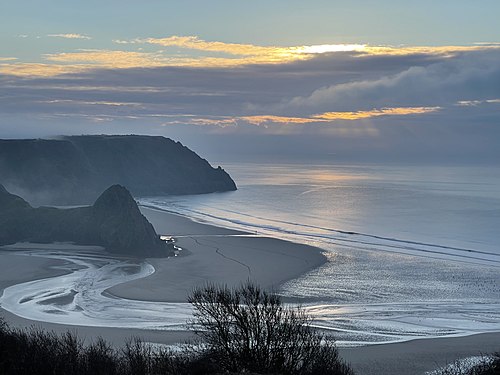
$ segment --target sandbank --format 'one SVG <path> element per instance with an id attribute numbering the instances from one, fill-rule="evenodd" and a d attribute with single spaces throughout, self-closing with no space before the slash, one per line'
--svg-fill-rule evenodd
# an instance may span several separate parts
<path id="1" fill-rule="evenodd" d="M 99 337 L 103 337 L 109 342 L 117 346 L 121 346 L 128 340 L 135 337 L 151 342 L 169 345 L 193 340 L 194 336 L 191 332 L 183 331 L 165 331 L 96 327 L 48 323 L 26 319 L 15 315 L 5 310 L 0 307 L 0 316 L 13 328 L 25 328 L 34 327 L 58 333 L 64 333 L 69 331 L 78 333 L 79 337 L 87 341 L 92 341 Z M 3 292 L 3 289 L 9 286 L 24 282 L 62 275 L 68 272 L 57 267 L 67 264 L 65 261 L 40 257 L 33 255 L 18 255 L 15 251 L 33 250 L 37 248 L 62 248 L 66 249 L 72 248 L 76 251 L 95 250 L 95 247 L 85 247 L 66 244 L 62 245 L 58 244 L 36 244 L 24 243 L 11 246 L 0 247 L 0 296 Z"/>
<path id="2" fill-rule="evenodd" d="M 281 284 L 325 263 L 326 259 L 321 249 L 309 246 L 266 237 L 257 237 L 250 234 L 195 222 L 181 216 L 172 213 L 154 210 L 142 207 L 141 211 L 152 223 L 159 234 L 176 237 L 176 245 L 183 249 L 178 257 L 147 259 L 155 267 L 155 273 L 148 277 L 121 284 L 107 290 L 110 294 L 123 298 L 142 300 L 168 302 L 184 302 L 193 288 L 210 283 L 216 283 L 236 286 L 248 280 L 254 281 L 266 289 L 276 289 Z M 183 225 L 177 225 L 178 220 Z"/>

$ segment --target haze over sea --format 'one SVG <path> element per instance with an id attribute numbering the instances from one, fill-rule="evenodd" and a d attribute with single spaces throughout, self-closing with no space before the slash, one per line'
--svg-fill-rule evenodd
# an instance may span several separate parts
<path id="1" fill-rule="evenodd" d="M 238 191 L 194 196 L 153 197 L 141 199 L 141 204 L 186 215 L 197 220 L 317 246 L 327 251 L 328 263 L 296 280 L 289 281 L 278 291 L 286 298 L 299 298 L 316 318 L 317 325 L 335 330 L 340 344 L 354 345 L 358 342 L 383 342 L 437 335 L 457 335 L 500 330 L 500 190 L 500 166 L 412 166 L 222 163 L 238 184 Z"/>

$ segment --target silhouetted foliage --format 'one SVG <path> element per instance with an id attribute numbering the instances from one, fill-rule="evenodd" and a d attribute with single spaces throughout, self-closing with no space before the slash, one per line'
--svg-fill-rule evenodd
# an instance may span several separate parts
<path id="1" fill-rule="evenodd" d="M 11 329 L 0 319 L 0 375 L 31 375 L 35 374 L 40 375 L 143 375 L 163 374 L 167 375 L 188 374 L 183 367 L 187 359 L 175 355 L 164 349 L 154 350 L 151 346 L 136 339 L 127 343 L 122 350 L 114 350 L 104 339 L 100 338 L 87 346 L 73 333 L 69 332 L 59 335 L 34 328 L 23 330 Z"/>
<path id="2" fill-rule="evenodd" d="M 334 341 L 311 326 L 311 320 L 302 308 L 288 307 L 283 304 L 279 296 L 267 292 L 252 283 L 248 283 L 234 289 L 223 286 L 209 285 L 194 290 L 188 299 L 195 309 L 193 327 L 207 345 L 204 350 L 209 352 L 212 363 L 222 372 L 248 372 L 262 374 L 353 374 L 352 370 L 339 357 Z"/>
<path id="3" fill-rule="evenodd" d="M 334 342 L 311 327 L 311 321 L 301 308 L 285 307 L 278 296 L 270 294 L 250 283 L 236 289 L 229 289 L 225 287 L 209 286 L 195 290 L 189 299 L 195 308 L 195 323 L 199 333 L 206 341 L 198 347 L 191 346 L 174 353 L 169 350 L 144 343 L 138 339 L 129 340 L 121 349 L 114 348 L 101 338 L 86 344 L 75 333 L 69 332 L 60 335 L 35 328 L 23 329 L 11 329 L 0 317 L 0 374 L 81 375 L 158 375 L 188 374 L 193 375 L 230 373 L 263 374 L 315 374 L 350 375 L 352 371 L 339 357 Z"/>
<path id="4" fill-rule="evenodd" d="M 500 351 L 492 356 L 485 356 L 481 359 L 472 364 L 470 364 L 468 360 L 458 360 L 446 367 L 433 373 L 435 375 L 500 375 Z"/>
<path id="5" fill-rule="evenodd" d="M 279 298 L 268 294 L 251 284 L 235 290 L 213 286 L 197 290 L 190 298 L 197 298 L 196 304 L 217 305 L 202 311 L 233 312 L 233 317 L 225 318 L 216 314 L 217 320 L 205 319 L 206 326 L 197 314 L 198 329 L 205 327 L 209 330 L 199 330 L 200 335 L 210 341 L 199 349 L 187 348 L 175 353 L 163 348 L 158 348 L 142 342 L 138 339 L 132 339 L 120 349 L 115 349 L 101 337 L 87 345 L 71 331 L 60 335 L 35 328 L 25 329 L 12 329 L 0 318 L 0 374 L 5 375 L 197 375 L 214 374 L 330 374 L 349 375 L 354 373 L 339 357 L 333 342 L 310 327 L 310 321 L 301 309 L 293 309 L 283 306 Z M 432 373 L 436 375 L 500 375 L 500 352 L 486 357 L 472 366 L 465 361 L 458 361 L 444 369 Z M 251 304 L 237 304 L 237 297 Z M 269 336 L 268 332 L 278 332 L 278 336 Z M 288 327 L 280 329 L 281 322 Z M 303 328 L 294 327 L 298 322 Z M 233 327 L 223 328 L 227 323 Z M 263 347 L 255 345 L 258 340 Z M 224 336 L 216 337 L 221 332 Z M 265 358 L 264 352 L 270 354 Z M 292 353 L 298 357 L 291 358 Z"/>

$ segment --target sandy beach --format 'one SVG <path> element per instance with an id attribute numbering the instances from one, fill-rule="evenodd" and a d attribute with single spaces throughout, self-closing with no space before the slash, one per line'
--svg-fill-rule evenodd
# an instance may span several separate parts
<path id="1" fill-rule="evenodd" d="M 195 222 L 180 215 L 142 208 L 142 212 L 153 224 L 160 235 L 176 236 L 176 244 L 183 249 L 179 257 L 147 259 L 147 262 L 154 266 L 155 271 L 151 276 L 122 284 L 107 290 L 107 294 L 123 298 L 146 301 L 177 302 L 184 302 L 192 289 L 210 282 L 236 285 L 252 279 L 270 290 L 282 283 L 324 263 L 326 259 L 321 250 L 317 248 L 269 238 L 255 237 L 246 233 Z M 69 244 L 17 244 L 0 249 L 0 293 L 6 287 L 25 282 L 63 275 L 68 272 L 59 268 L 67 263 L 62 260 L 15 254 L 36 249 L 50 249 L 80 252 L 95 251 L 97 248 L 77 246 Z M 101 335 L 110 341 L 119 345 L 132 336 L 142 338 L 146 341 L 167 344 L 183 342 L 194 337 L 190 332 L 171 330 L 164 332 L 154 330 L 92 327 L 81 325 L 69 325 L 35 321 L 17 316 L 0 307 L 0 315 L 10 324 L 15 327 L 25 327 L 33 325 L 58 332 L 75 329 L 83 338 L 91 339 Z"/>
<path id="2" fill-rule="evenodd" d="M 156 271 L 150 276 L 115 286 L 106 292 L 119 297 L 149 301 L 182 302 L 193 287 L 209 282 L 219 282 L 234 286 L 248 279 L 257 281 L 263 286 L 271 289 L 324 263 L 326 259 L 320 249 L 270 238 L 256 237 L 245 233 L 195 222 L 179 215 L 142 208 L 142 212 L 153 224 L 159 234 L 175 236 L 177 245 L 183 249 L 179 257 L 162 259 L 147 259 Z M 402 343 L 374 345 L 341 350 L 341 355 L 361 374 L 422 374 L 457 359 L 500 350 L 500 332 L 465 337 L 416 340 Z M 146 341 L 167 344 L 173 344 L 193 339 L 193 335 L 185 331 L 162 331 L 116 328 L 91 327 L 40 322 L 21 318 L 0 308 L 0 314 L 12 327 L 26 327 L 32 325 L 57 332 L 76 331 L 83 339 L 90 340 L 100 336 L 119 346 L 130 337 L 139 337 Z M 0 251 L 0 293 L 6 287 L 23 282 L 60 275 L 65 272 L 58 268 L 65 262 L 55 259 L 48 259 L 35 256 L 16 255 L 14 251 Z"/>
<path id="3" fill-rule="evenodd" d="M 177 246 L 183 249 L 178 257 L 166 259 L 147 259 L 155 268 L 155 273 L 149 277 L 118 285 L 107 291 L 113 295 L 124 298 L 153 301 L 170 302 L 184 302 L 193 288 L 208 283 L 218 283 L 236 286 L 247 280 L 251 280 L 270 290 L 289 280 L 323 264 L 327 260 L 320 249 L 308 246 L 265 237 L 256 237 L 245 233 L 194 222 L 179 215 L 142 208 L 142 212 L 153 224 L 158 233 L 175 237 Z"/>

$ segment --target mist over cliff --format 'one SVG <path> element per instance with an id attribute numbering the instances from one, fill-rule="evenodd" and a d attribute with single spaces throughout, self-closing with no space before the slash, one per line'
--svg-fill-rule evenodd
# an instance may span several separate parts
<path id="1" fill-rule="evenodd" d="M 29 202 L 36 205 L 45 204 L 60 205 L 92 203 L 104 189 L 114 184 L 124 185 L 134 196 L 143 196 L 181 194 L 197 194 L 224 191 L 236 190 L 236 185 L 229 175 L 220 167 L 214 168 L 204 159 L 180 143 L 164 137 L 130 135 L 126 136 L 116 136 L 98 135 L 96 136 L 75 136 L 50 139 L 0 140 L 0 182 L 11 192 L 25 197 Z"/>

